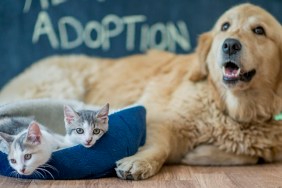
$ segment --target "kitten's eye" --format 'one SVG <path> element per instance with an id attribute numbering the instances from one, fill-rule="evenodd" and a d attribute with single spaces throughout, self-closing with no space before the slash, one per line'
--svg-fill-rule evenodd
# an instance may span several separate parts
<path id="1" fill-rule="evenodd" d="M 254 27 L 253 31 L 255 34 L 260 35 L 265 35 L 265 31 L 263 27 L 259 26 L 255 28 Z"/>
<path id="2" fill-rule="evenodd" d="M 17 163 L 16 162 L 16 160 L 14 159 L 10 159 L 10 162 L 13 164 Z"/>
<path id="3" fill-rule="evenodd" d="M 226 23 L 223 23 L 221 27 L 221 31 L 227 31 L 229 29 L 230 25 L 230 23 L 228 22 L 224 22 Z"/>
<path id="4" fill-rule="evenodd" d="M 100 129 L 94 129 L 93 132 L 93 134 L 99 134 L 100 133 Z"/>
<path id="5" fill-rule="evenodd" d="M 25 160 L 29 160 L 30 159 L 32 155 L 30 154 L 25 154 L 24 157 Z"/>
<path id="6" fill-rule="evenodd" d="M 78 134 L 83 134 L 84 132 L 85 131 L 81 128 L 77 128 L 76 131 Z"/>

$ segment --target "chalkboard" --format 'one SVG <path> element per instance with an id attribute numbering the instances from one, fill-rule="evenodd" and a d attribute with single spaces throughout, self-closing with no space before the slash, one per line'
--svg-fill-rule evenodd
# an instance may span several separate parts
<path id="1" fill-rule="evenodd" d="M 0 51 L 1 55 L 0 64 L 0 88 L 9 80 L 35 61 L 48 56 L 58 54 L 85 54 L 93 56 L 110 57 L 118 57 L 138 53 L 143 53 L 149 49 L 154 48 L 180 53 L 189 53 L 194 49 L 198 35 L 210 29 L 219 16 L 227 9 L 237 4 L 245 2 L 241 0 L 219 0 L 215 1 L 203 0 L 89 0 L 0 0 Z M 282 18 L 282 1 L 276 0 L 264 1 L 266 0 L 251 0 L 250 2 L 261 6 L 269 11 L 281 22 Z"/>

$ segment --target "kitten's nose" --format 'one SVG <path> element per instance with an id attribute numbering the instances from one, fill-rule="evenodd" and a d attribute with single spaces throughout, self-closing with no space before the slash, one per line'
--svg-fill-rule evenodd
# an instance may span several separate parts
<path id="1" fill-rule="evenodd" d="M 21 168 L 21 172 L 24 173 L 26 169 L 24 167 L 22 170 Z"/>
<path id="2" fill-rule="evenodd" d="M 88 145 L 92 140 L 92 137 L 91 139 L 86 141 Z"/>

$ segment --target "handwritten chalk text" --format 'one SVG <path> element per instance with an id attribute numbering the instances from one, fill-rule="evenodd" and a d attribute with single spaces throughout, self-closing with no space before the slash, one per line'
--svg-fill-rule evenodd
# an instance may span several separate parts
<path id="1" fill-rule="evenodd" d="M 106 15 L 101 21 L 93 20 L 89 20 L 86 24 L 82 24 L 77 18 L 70 16 L 65 16 L 58 19 L 57 23 L 53 23 L 50 17 L 46 11 L 42 10 L 38 15 L 34 28 L 34 31 L 32 37 L 32 43 L 35 44 L 39 42 L 42 37 L 47 37 L 51 47 L 55 49 L 74 49 L 84 44 L 89 48 L 96 49 L 100 48 L 105 51 L 110 50 L 111 48 L 113 39 L 121 35 L 125 35 L 125 41 L 120 45 L 125 44 L 125 49 L 129 51 L 136 50 L 145 51 L 151 48 L 155 48 L 172 51 L 176 51 L 177 46 L 185 51 L 189 51 L 191 47 L 189 31 L 185 22 L 181 20 L 177 21 L 176 23 L 170 22 L 165 23 L 159 22 L 150 25 L 146 23 L 147 17 L 144 15 L 133 15 L 121 17 L 114 14 Z M 70 30 L 75 33 L 75 37 L 70 37 Z"/>

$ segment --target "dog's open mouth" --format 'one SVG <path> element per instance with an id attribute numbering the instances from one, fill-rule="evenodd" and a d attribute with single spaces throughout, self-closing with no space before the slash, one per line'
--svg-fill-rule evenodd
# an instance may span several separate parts
<path id="1" fill-rule="evenodd" d="M 251 80 L 256 73 L 256 70 L 254 69 L 250 71 L 246 72 L 242 71 L 240 67 L 234 63 L 232 62 L 228 62 L 222 67 L 223 73 L 223 81 L 227 84 L 234 84 L 238 82 L 239 81 L 247 82 L 251 81 Z"/>

